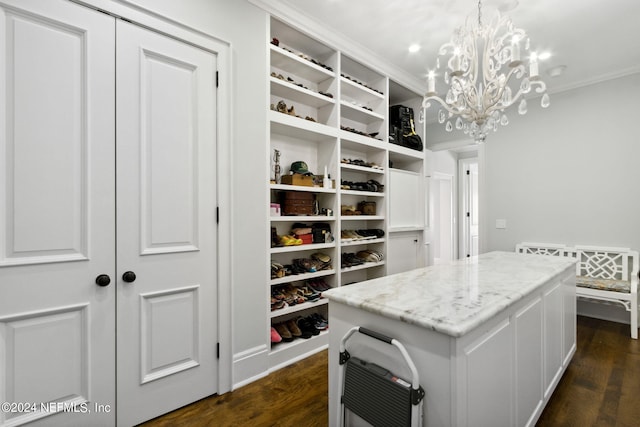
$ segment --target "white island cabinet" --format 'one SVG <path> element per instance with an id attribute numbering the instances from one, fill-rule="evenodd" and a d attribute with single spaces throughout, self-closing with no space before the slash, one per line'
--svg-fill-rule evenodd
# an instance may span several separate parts
<path id="1" fill-rule="evenodd" d="M 361 326 L 396 339 L 404 345 L 416 366 L 425 392 L 423 426 L 489 427 L 534 426 L 576 350 L 575 261 L 567 258 L 492 252 L 447 265 L 438 265 L 336 288 L 324 293 L 329 300 L 330 345 L 329 350 L 329 398 L 330 426 L 338 426 L 341 417 L 340 398 L 342 386 L 339 352 L 340 339 L 354 326 Z M 361 334 L 355 334 L 345 345 L 351 355 L 382 366 L 401 378 L 411 379 L 410 372 L 394 347 Z M 351 416 L 351 424 L 358 424 Z"/>

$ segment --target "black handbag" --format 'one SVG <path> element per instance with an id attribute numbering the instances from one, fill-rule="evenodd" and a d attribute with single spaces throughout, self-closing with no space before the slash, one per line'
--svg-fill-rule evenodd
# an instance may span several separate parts
<path id="1" fill-rule="evenodd" d="M 412 108 L 400 105 L 390 106 L 390 119 L 389 142 L 419 151 L 423 151 L 423 144 L 420 136 L 415 131 L 413 110 Z"/>

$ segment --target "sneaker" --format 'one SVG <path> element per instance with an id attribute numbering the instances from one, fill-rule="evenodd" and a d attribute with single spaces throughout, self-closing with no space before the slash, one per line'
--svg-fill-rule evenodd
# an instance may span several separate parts
<path id="1" fill-rule="evenodd" d="M 298 318 L 297 323 L 301 329 L 303 331 L 307 331 L 307 332 L 312 334 L 313 335 L 319 335 L 320 331 L 320 330 L 316 328 L 315 323 L 315 321 L 310 317 L 312 316 L 308 316 L 306 317 L 302 317 Z"/>
<path id="2" fill-rule="evenodd" d="M 319 331 L 315 327 L 314 323 L 307 317 L 301 317 L 301 316 L 296 319 L 296 325 L 300 328 L 301 332 L 301 338 L 305 339 L 309 339 L 314 335 L 318 335 Z"/>
<path id="3" fill-rule="evenodd" d="M 309 317 L 312 321 L 314 325 L 315 328 L 320 331 L 325 330 L 328 328 L 328 322 L 323 316 L 318 313 L 314 313 L 309 316 Z"/>

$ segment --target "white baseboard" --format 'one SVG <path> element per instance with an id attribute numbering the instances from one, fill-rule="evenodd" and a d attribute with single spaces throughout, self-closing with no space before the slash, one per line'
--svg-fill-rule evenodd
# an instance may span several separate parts
<path id="1" fill-rule="evenodd" d="M 234 390 L 264 377 L 269 374 L 269 349 L 267 345 L 262 345 L 244 351 L 240 353 L 235 354 L 233 360 L 233 386 L 232 390 Z"/>

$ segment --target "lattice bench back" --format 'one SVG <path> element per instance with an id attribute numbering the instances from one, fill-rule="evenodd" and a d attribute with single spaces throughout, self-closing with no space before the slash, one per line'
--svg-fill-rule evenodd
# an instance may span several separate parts
<path id="1" fill-rule="evenodd" d="M 516 253 L 529 254 L 548 255 L 555 256 L 568 256 L 567 251 L 570 249 L 564 245 L 560 244 L 542 243 L 533 243 L 525 242 L 516 245 Z"/>
<path id="2" fill-rule="evenodd" d="M 577 265 L 577 276 L 585 276 L 597 279 L 631 281 L 630 272 L 638 270 L 638 252 L 625 248 L 610 248 L 590 246 L 576 246 L 575 249 L 578 260 Z"/>

